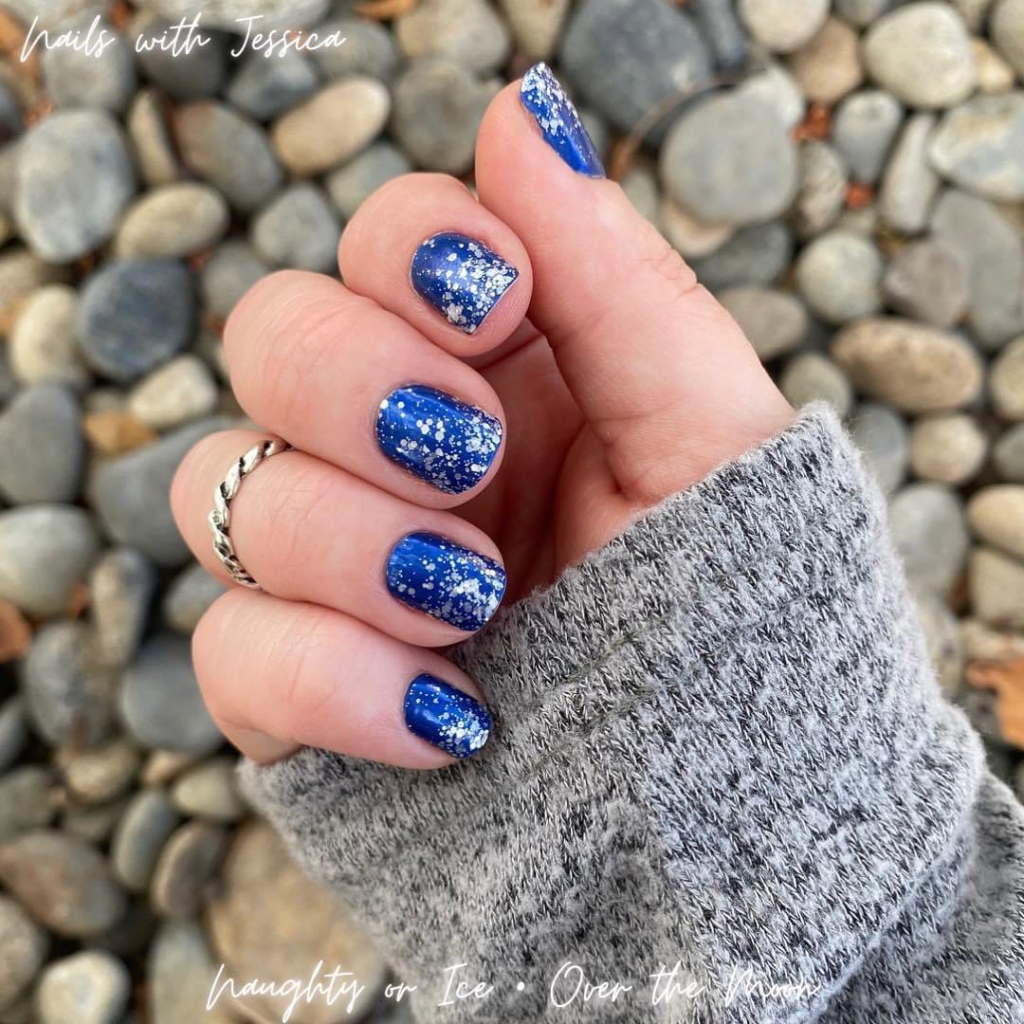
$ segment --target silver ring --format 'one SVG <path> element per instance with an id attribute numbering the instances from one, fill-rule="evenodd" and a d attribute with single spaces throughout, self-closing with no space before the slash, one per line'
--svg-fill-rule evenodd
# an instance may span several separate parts
<path id="1" fill-rule="evenodd" d="M 243 566 L 237 556 L 230 535 L 231 503 L 239 491 L 243 479 L 252 473 L 264 461 L 277 454 L 291 450 L 292 446 L 280 439 L 265 439 L 251 448 L 233 464 L 223 480 L 217 486 L 214 493 L 214 507 L 207 517 L 212 534 L 214 552 L 236 583 L 252 589 L 260 589 L 259 585 Z"/>

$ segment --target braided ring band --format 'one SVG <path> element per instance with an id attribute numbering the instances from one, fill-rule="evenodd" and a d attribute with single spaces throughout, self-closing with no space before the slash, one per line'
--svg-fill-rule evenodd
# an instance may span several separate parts
<path id="1" fill-rule="evenodd" d="M 259 585 L 243 566 L 236 555 L 229 531 L 231 518 L 230 505 L 240 488 L 243 479 L 253 472 L 260 464 L 274 455 L 291 450 L 291 445 L 281 439 L 266 439 L 251 448 L 233 464 L 223 480 L 215 488 L 213 510 L 209 513 L 208 520 L 213 538 L 213 547 L 217 556 L 236 583 L 252 589 L 260 589 Z"/>

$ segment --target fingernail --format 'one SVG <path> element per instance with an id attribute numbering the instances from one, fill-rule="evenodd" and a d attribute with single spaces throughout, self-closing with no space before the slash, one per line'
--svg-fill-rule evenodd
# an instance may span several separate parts
<path id="1" fill-rule="evenodd" d="M 440 233 L 421 243 L 414 256 L 410 273 L 415 291 L 452 324 L 467 334 L 474 334 L 491 311 L 518 276 L 516 268 L 479 241 L 457 233 Z"/>
<path id="2" fill-rule="evenodd" d="M 391 552 L 386 571 L 386 581 L 390 593 L 400 601 L 433 617 L 466 631 L 473 631 L 483 626 L 495 612 L 502 599 L 506 584 L 506 575 L 500 564 L 480 554 L 439 536 L 426 532 L 415 532 L 403 538 Z"/>
<path id="3" fill-rule="evenodd" d="M 406 470 L 445 493 L 459 494 L 471 489 L 486 475 L 496 456 L 502 442 L 502 427 L 500 421 L 478 408 L 463 402 L 451 395 L 426 385 L 411 385 L 394 390 L 381 402 L 376 421 L 376 438 L 383 453 Z"/>
<path id="4" fill-rule="evenodd" d="M 547 65 L 539 62 L 523 76 L 519 99 L 537 122 L 546 141 L 574 171 L 595 178 L 605 178 L 605 172 L 595 146 L 572 103 Z"/>
<path id="5" fill-rule="evenodd" d="M 414 679 L 408 689 L 404 703 L 404 713 L 406 724 L 411 732 L 459 760 L 468 757 L 480 750 L 487 741 L 492 724 L 490 714 L 485 706 L 464 692 L 428 674 L 421 674 Z"/>

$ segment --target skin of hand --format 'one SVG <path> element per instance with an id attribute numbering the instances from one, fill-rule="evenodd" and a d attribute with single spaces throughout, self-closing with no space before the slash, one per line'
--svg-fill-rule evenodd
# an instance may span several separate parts
<path id="1" fill-rule="evenodd" d="M 185 459 L 172 486 L 172 504 L 180 530 L 204 566 L 226 582 L 230 579 L 213 551 L 207 521 L 213 490 L 247 449 L 270 436 L 283 437 L 297 449 L 266 460 L 245 477 L 231 505 L 230 534 L 241 562 L 264 589 L 232 588 L 207 611 L 192 641 L 197 674 L 207 705 L 225 735 L 253 760 L 270 763 L 307 744 L 411 768 L 440 768 L 481 748 L 492 725 L 479 688 L 437 651 L 465 638 L 487 621 L 499 603 L 520 599 L 622 532 L 637 515 L 790 425 L 794 415 L 740 330 L 677 254 L 604 174 L 584 130 L 556 81 L 542 65 L 493 99 L 479 131 L 476 164 L 477 199 L 453 177 L 420 173 L 394 179 L 365 201 L 340 240 L 339 263 L 344 285 L 326 276 L 286 270 L 263 279 L 240 301 L 225 329 L 225 350 L 234 389 L 244 410 L 268 432 L 231 431 L 204 438 Z"/>

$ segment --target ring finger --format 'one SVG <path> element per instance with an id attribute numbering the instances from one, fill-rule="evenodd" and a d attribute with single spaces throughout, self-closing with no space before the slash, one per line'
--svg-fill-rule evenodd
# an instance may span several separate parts
<path id="1" fill-rule="evenodd" d="M 230 538 L 242 567 L 269 593 L 282 598 L 310 602 L 345 612 L 396 638 L 420 646 L 438 646 L 457 642 L 482 626 L 495 611 L 505 590 L 505 575 L 498 550 L 486 534 L 455 514 L 411 504 L 305 453 L 292 451 L 264 460 L 245 477 L 230 504 Z M 208 436 L 191 450 L 176 474 L 170 497 L 178 525 L 194 553 L 211 572 L 228 582 L 231 578 L 215 552 L 207 520 L 215 490 L 244 453 L 265 438 L 250 431 L 231 431 Z"/>

